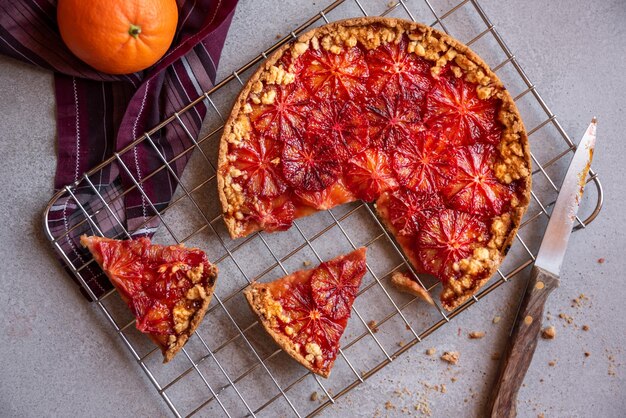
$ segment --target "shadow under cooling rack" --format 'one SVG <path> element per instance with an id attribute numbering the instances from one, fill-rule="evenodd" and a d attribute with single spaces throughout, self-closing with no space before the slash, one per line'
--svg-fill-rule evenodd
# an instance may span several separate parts
<path id="1" fill-rule="evenodd" d="M 560 184 L 575 147 L 477 1 L 402 0 L 389 7 L 384 1 L 344 0 L 334 2 L 192 102 L 60 192 L 50 201 L 45 212 L 46 234 L 64 262 L 104 314 L 175 416 L 208 416 L 222 413 L 228 416 L 284 415 L 301 416 L 315 415 L 476 302 L 532 264 Z M 382 15 L 421 21 L 444 31 L 471 46 L 492 68 L 513 95 L 528 129 L 534 167 L 532 201 L 515 241 L 503 265 L 488 285 L 466 303 L 448 314 L 439 306 L 419 306 L 420 315 L 414 315 L 419 300 L 394 290 L 388 279 L 397 269 L 413 270 L 368 203 L 356 202 L 295 221 L 291 230 L 276 234 L 257 233 L 244 239 L 230 240 L 223 224 L 216 189 L 216 152 L 225 117 L 242 85 L 266 56 L 308 29 L 338 19 L 365 15 Z M 114 290 L 97 297 L 81 273 L 96 266 L 93 261 L 64 250 L 62 245 L 81 232 L 103 236 L 102 225 L 106 224 L 109 238 L 128 238 L 157 222 L 162 226 L 154 237 L 154 242 L 175 242 L 202 247 L 218 267 L 222 278 L 204 320 L 183 350 L 172 362 L 162 366 L 159 350 L 134 328 L 134 320 Z M 269 281 L 302 268 L 304 263 L 317 263 L 360 246 L 368 246 L 368 268 L 331 377 L 323 380 L 297 365 L 267 337 L 246 305 L 241 291 L 254 280 Z M 122 158 L 141 143 L 155 149 L 162 163 L 155 171 L 138 180 Z M 179 185 L 169 206 L 149 200 L 141 185 L 162 171 L 174 177 Z M 139 191 L 147 203 L 147 215 L 144 223 L 129 231 L 118 214 L 126 194 Z M 588 188 L 580 211 L 589 215 L 578 222 L 577 229 L 583 228 L 597 217 L 602 205 L 602 187 L 593 170 L 587 180 L 597 187 Z M 163 129 L 178 129 L 189 138 L 190 146 L 177 155 L 167 159 L 156 138 Z M 56 235 L 47 225 L 51 209 L 60 204 L 76 208 L 73 226 Z M 207 112 L 203 134 L 195 140 L 184 122 L 195 106 L 206 106 Z M 118 185 L 104 189 L 97 179 L 106 171 L 115 166 L 133 181 L 127 190 Z M 174 167 L 179 159 L 191 158 L 184 175 L 179 178 Z M 421 282 L 436 297 L 440 289 L 436 282 L 425 280 Z M 315 390 L 324 394 L 314 402 L 309 397 Z"/>

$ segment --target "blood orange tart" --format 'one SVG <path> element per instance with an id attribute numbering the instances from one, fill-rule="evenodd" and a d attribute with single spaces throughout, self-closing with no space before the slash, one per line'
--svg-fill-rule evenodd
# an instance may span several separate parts
<path id="1" fill-rule="evenodd" d="M 366 248 L 360 248 L 352 252 L 323 263 L 314 269 L 299 271 L 269 283 L 254 283 L 245 289 L 244 293 L 252 309 L 259 318 L 266 331 L 290 356 L 314 373 L 328 378 L 339 350 L 339 341 L 347 325 L 353 303 L 366 270 Z"/>
<path id="2" fill-rule="evenodd" d="M 362 18 L 340 21 L 313 30 L 275 52 L 250 79 L 237 100 L 223 131 L 219 159 L 218 188 L 226 223 L 232 237 L 242 237 L 259 230 L 278 231 L 289 228 L 294 219 L 358 199 L 376 203 L 378 214 L 398 241 L 417 272 L 435 275 L 442 283 L 441 301 L 446 310 L 455 308 L 478 290 L 497 269 L 508 249 L 529 202 L 531 165 L 527 134 L 513 100 L 496 75 L 467 46 L 430 27 L 398 19 Z"/>
<path id="3" fill-rule="evenodd" d="M 194 248 L 186 248 L 182 245 L 164 246 L 153 244 L 146 238 L 131 240 L 116 240 L 92 236 L 81 236 L 81 242 L 91 253 L 136 318 L 136 328 L 150 337 L 161 349 L 164 356 L 164 363 L 170 361 L 183 346 L 202 320 L 211 300 L 217 276 L 217 268 L 208 261 L 204 252 Z"/>

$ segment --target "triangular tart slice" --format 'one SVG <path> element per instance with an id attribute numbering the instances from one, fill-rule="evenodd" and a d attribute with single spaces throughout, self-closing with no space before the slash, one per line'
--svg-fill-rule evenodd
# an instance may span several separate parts
<path id="1" fill-rule="evenodd" d="M 269 283 L 253 283 L 243 291 L 250 306 L 267 332 L 285 352 L 312 372 L 323 377 L 329 376 L 340 347 L 339 342 L 348 322 L 353 304 L 366 269 L 366 248 L 360 248 L 350 253 L 325 262 L 310 270 L 301 270 Z"/>
<path id="2" fill-rule="evenodd" d="M 212 298 L 217 276 L 217 267 L 209 262 L 204 252 L 195 248 L 187 248 L 182 245 L 165 246 L 154 244 L 147 238 L 127 240 L 118 240 L 82 235 L 81 242 L 91 253 L 136 318 L 136 328 L 150 337 L 161 349 L 166 363 L 172 359 L 182 348 L 202 320 Z"/>

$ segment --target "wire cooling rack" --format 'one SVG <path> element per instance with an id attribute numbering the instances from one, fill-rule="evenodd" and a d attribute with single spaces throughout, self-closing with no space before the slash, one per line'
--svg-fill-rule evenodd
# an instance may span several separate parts
<path id="1" fill-rule="evenodd" d="M 69 268 L 92 297 L 175 416 L 210 416 L 222 413 L 228 416 L 310 416 L 318 413 L 456 316 L 532 264 L 567 165 L 575 147 L 477 1 L 401 0 L 394 4 L 372 0 L 340 0 L 331 4 L 192 102 L 57 194 L 49 203 L 45 212 L 46 225 L 51 208 L 62 199 L 70 198 L 82 219 L 62 235 L 54 236 L 46 226 L 48 237 Z M 431 307 L 393 289 L 388 281 L 397 269 L 412 270 L 407 260 L 379 221 L 370 205 L 356 202 L 298 220 L 289 231 L 276 234 L 259 233 L 234 241 L 229 239 L 221 218 L 216 189 L 215 165 L 217 148 L 224 120 L 241 86 L 265 56 L 308 29 L 337 19 L 371 14 L 386 15 L 429 23 L 471 46 L 496 72 L 512 94 L 528 129 L 534 166 L 532 201 L 514 244 L 501 268 L 485 288 L 453 312 L 446 313 L 438 305 Z M 162 365 L 160 351 L 133 327 L 134 321 L 114 290 L 97 299 L 87 286 L 81 272 L 94 264 L 93 260 L 75 260 L 63 251 L 61 244 L 74 229 L 82 227 L 95 234 L 101 233 L 94 219 L 104 215 L 117 221 L 118 238 L 128 238 L 137 230 L 128 230 L 114 213 L 126 193 L 134 189 L 146 196 L 141 185 L 151 174 L 138 181 L 120 158 L 143 141 L 158 150 L 152 138 L 160 130 L 173 125 L 189 133 L 182 116 L 202 103 L 209 109 L 203 132 L 187 150 L 169 160 L 160 154 L 163 165 L 154 171 L 168 170 L 180 183 L 171 204 L 159 211 L 156 202 L 147 201 L 154 214 L 139 229 L 157 218 L 163 224 L 153 240 L 164 243 L 181 242 L 204 249 L 221 270 L 216 292 L 203 322 L 179 355 L 167 365 Z M 316 264 L 362 245 L 368 246 L 368 271 L 353 309 L 353 316 L 341 341 L 342 349 L 329 379 L 320 379 L 289 359 L 264 333 L 246 305 L 241 291 L 253 280 L 269 281 L 301 268 L 309 262 Z M 126 190 L 104 195 L 92 179 L 115 162 L 132 178 L 134 184 Z M 589 215 L 575 229 L 583 228 L 597 216 L 602 206 L 602 188 L 596 174 L 592 170 L 588 179 L 596 188 L 587 187 L 581 211 Z M 196 150 L 183 177 L 178 178 L 171 167 L 175 160 Z M 89 187 L 101 205 L 82 205 L 75 192 L 82 187 Z M 440 289 L 438 283 L 419 278 L 436 299 Z M 309 399 L 313 391 L 322 394 L 316 402 Z"/>

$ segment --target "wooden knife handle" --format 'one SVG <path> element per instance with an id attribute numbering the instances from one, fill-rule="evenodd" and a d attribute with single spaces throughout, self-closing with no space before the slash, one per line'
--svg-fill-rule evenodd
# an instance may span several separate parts
<path id="1" fill-rule="evenodd" d="M 528 285 L 511 335 L 508 341 L 506 349 L 502 358 L 496 382 L 488 402 L 486 412 L 489 417 L 496 418 L 507 418 L 516 416 L 516 407 L 517 395 L 532 359 L 537 343 L 542 323 L 544 307 L 549 294 L 558 287 L 559 281 L 557 276 L 547 271 L 537 267 L 533 267 Z"/>

